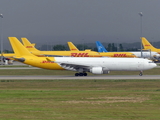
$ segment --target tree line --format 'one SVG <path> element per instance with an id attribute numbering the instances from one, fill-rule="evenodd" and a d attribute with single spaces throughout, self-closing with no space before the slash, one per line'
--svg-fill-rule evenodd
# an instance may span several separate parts
<path id="1" fill-rule="evenodd" d="M 138 48 L 135 47 L 131 48 L 124 48 L 122 44 L 117 44 L 119 45 L 115 46 L 115 43 L 110 43 L 106 46 L 103 47 L 105 47 L 107 51 L 111 52 L 112 51 L 138 51 Z M 75 46 L 80 50 L 90 49 L 94 51 L 98 51 L 97 47 L 90 46 L 81 44 L 79 44 Z M 60 45 L 54 45 L 52 48 L 52 50 L 56 51 L 61 50 L 69 50 L 68 45 L 62 45 L 58 44 Z"/>

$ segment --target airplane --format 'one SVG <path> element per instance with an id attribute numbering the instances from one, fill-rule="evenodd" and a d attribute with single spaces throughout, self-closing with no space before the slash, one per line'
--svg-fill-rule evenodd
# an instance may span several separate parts
<path id="1" fill-rule="evenodd" d="M 129 52 L 133 53 L 136 57 L 141 58 L 141 57 L 151 59 L 155 61 L 160 58 L 160 54 L 159 54 L 156 52 L 143 51 L 142 53 L 142 57 L 141 54 L 141 52 L 135 51 L 131 51 Z M 102 49 L 98 49 L 98 53 L 99 52 L 105 53 L 103 52 L 107 51 L 103 45 L 102 45 L 100 41 L 96 41 L 96 44 L 97 48 L 101 48 Z M 121 52 L 122 54 L 126 52 Z M 101 56 L 101 53 L 100 54 Z"/>
<path id="2" fill-rule="evenodd" d="M 157 66 L 157 65 L 150 60 L 141 58 L 121 58 L 101 57 L 40 57 L 36 56 L 28 51 L 16 37 L 8 37 L 13 50 L 16 56 L 11 57 L 11 59 L 36 67 L 53 70 L 65 70 L 76 71 L 79 73 L 75 73 L 75 76 L 87 76 L 87 72 L 89 72 L 95 74 L 107 74 L 111 71 L 140 71 L 140 74 L 138 75 L 142 76 L 143 74 L 143 70 L 146 70 L 151 69 Z"/>
<path id="3" fill-rule="evenodd" d="M 100 52 L 98 50 L 99 54 L 100 55 L 104 57 L 108 56 L 109 57 L 132 57 L 130 58 L 136 57 L 133 53 L 129 52 Z M 68 47 L 69 45 L 70 50 L 77 50 L 78 52 L 78 48 L 75 46 L 74 46 L 72 42 L 68 42 Z M 102 48 L 100 48 L 101 51 L 102 49 L 104 50 L 105 49 L 105 51 L 107 51 L 104 47 L 104 49 L 103 48 L 103 45 Z"/>
<path id="4" fill-rule="evenodd" d="M 158 52 L 160 55 L 160 49 L 158 49 L 152 46 L 148 40 L 144 37 L 142 37 L 142 44 L 144 48 L 144 50 L 149 50 L 154 52 Z"/>
<path id="5" fill-rule="evenodd" d="M 35 46 L 29 42 L 30 41 L 26 38 L 21 38 L 23 44 L 32 54 L 36 55 L 40 55 L 42 56 L 46 55 L 49 56 L 47 55 L 60 56 L 65 56 L 80 57 L 102 57 L 98 52 L 85 50 L 86 51 L 41 51 L 35 48 Z"/>

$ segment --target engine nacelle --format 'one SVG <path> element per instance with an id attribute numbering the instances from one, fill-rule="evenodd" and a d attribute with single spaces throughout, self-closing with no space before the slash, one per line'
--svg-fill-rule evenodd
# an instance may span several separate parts
<path id="1" fill-rule="evenodd" d="M 160 59 L 160 54 L 155 54 L 154 57 L 158 59 L 159 57 Z"/>
<path id="2" fill-rule="evenodd" d="M 108 74 L 110 72 L 107 70 L 103 70 L 103 68 L 101 67 L 94 67 L 90 69 L 90 72 L 94 74 Z"/>

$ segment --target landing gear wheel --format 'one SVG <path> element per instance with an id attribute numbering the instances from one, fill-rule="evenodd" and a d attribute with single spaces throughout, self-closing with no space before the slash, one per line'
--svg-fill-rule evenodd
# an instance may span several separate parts
<path id="1" fill-rule="evenodd" d="M 79 73 L 75 73 L 75 76 L 79 76 Z"/>
<path id="2" fill-rule="evenodd" d="M 83 76 L 83 73 L 79 73 L 79 76 Z"/>
<path id="3" fill-rule="evenodd" d="M 87 76 L 87 73 L 83 73 L 84 76 Z"/>
<path id="4" fill-rule="evenodd" d="M 87 76 L 87 73 L 75 73 L 75 76 Z"/>
<path id="5" fill-rule="evenodd" d="M 140 71 L 139 76 L 142 76 L 144 74 L 141 72 Z"/>

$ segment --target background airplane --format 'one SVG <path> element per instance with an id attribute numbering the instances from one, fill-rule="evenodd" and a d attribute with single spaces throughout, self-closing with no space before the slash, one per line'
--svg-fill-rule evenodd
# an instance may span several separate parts
<path id="1" fill-rule="evenodd" d="M 75 76 L 87 76 L 87 73 L 85 72 L 90 72 L 94 74 L 108 74 L 110 70 L 111 71 L 140 71 L 140 75 L 142 75 L 142 71 L 145 70 L 151 69 L 157 66 L 156 64 L 151 61 L 146 59 L 136 58 L 117 58 L 97 57 L 79 57 L 81 58 L 73 57 L 38 57 L 30 53 L 21 43 L 17 38 L 13 37 L 9 37 L 9 40 L 16 56 L 15 56 L 11 58 L 22 63 L 26 64 L 41 68 L 45 69 L 58 70 L 66 70 L 77 71 L 80 73 L 75 73 Z"/>
<path id="2" fill-rule="evenodd" d="M 53 55 L 70 56 L 65 54 L 70 52 L 71 56 L 76 57 L 103 57 L 101 56 L 105 57 L 103 56 L 108 57 L 135 57 L 135 55 L 133 53 L 127 52 L 123 54 L 119 53 L 115 52 L 117 53 L 112 52 L 106 53 L 100 53 L 93 51 L 90 50 L 80 51 L 76 47 L 72 42 L 68 42 L 68 43 L 70 50 L 74 50 L 72 51 L 40 51 L 35 48 L 29 41 L 27 38 L 21 38 L 24 45 L 29 51 L 36 55 Z"/>
<path id="3" fill-rule="evenodd" d="M 106 57 L 132 57 L 130 58 L 136 57 L 133 53 L 129 52 L 99 52 L 100 55 Z M 75 45 L 74 46 L 72 42 L 68 42 L 68 45 L 71 51 L 73 49 L 79 50 L 78 49 Z M 103 46 L 101 49 L 102 51 Z M 105 51 L 107 51 L 106 49 Z M 72 44 L 72 45 L 71 46 L 71 44 Z"/>
<path id="4" fill-rule="evenodd" d="M 80 57 L 100 57 L 102 56 L 98 54 L 100 53 L 93 51 L 86 51 L 88 50 L 84 51 L 41 51 L 37 49 L 31 44 L 27 38 L 21 38 L 22 40 L 23 45 L 33 54 L 36 55 L 45 55 L 49 56 L 47 55 L 60 56 L 65 56 Z"/>
<path id="5" fill-rule="evenodd" d="M 158 49 L 152 46 L 148 40 L 144 37 L 142 37 L 142 44 L 144 48 L 144 50 L 149 50 L 154 52 L 158 52 L 160 55 L 160 49 Z"/>
<path id="6" fill-rule="evenodd" d="M 156 61 L 157 60 L 160 58 L 160 54 L 159 54 L 156 52 L 144 51 L 142 52 L 142 56 L 141 56 L 141 52 L 133 51 L 129 51 L 132 53 L 137 57 L 140 58 L 142 57 L 145 58 L 151 59 Z M 97 50 L 99 51 L 97 52 L 102 52 L 107 51 L 104 46 L 99 42 L 101 41 L 96 41 L 96 44 L 97 48 L 102 48 Z M 126 52 L 121 52 L 124 53 Z"/>

